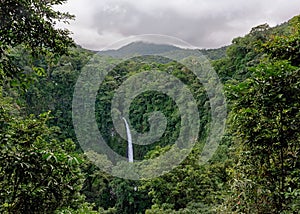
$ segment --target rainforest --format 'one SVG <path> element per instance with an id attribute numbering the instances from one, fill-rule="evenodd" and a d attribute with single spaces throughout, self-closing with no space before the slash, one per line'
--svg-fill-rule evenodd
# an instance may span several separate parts
<path id="1" fill-rule="evenodd" d="M 0 213 L 53 213 L 60 214 L 73 213 L 77 214 L 94 213 L 144 213 L 148 214 L 167 213 L 299 213 L 300 207 L 300 100 L 300 15 L 272 28 L 267 24 L 256 25 L 243 37 L 233 38 L 231 45 L 213 49 L 190 50 L 172 45 L 139 42 L 132 42 L 117 49 L 97 52 L 83 48 L 72 40 L 68 30 L 61 30 L 54 27 L 56 20 L 66 21 L 75 18 L 68 13 L 54 11 L 51 5 L 65 2 L 64 0 L 48 1 L 31 0 L 13 1 L 4 0 L 0 2 L 0 178 Z M 151 83 L 148 90 L 135 96 L 128 105 L 128 122 L 130 129 L 142 134 L 157 130 L 161 138 L 153 140 L 149 134 L 138 142 L 133 141 L 133 159 L 143 167 L 137 179 L 128 179 L 135 173 L 127 162 L 128 148 L 125 127 L 120 110 L 125 106 L 114 107 L 115 92 L 129 79 L 148 72 L 155 72 L 175 77 L 188 88 L 195 103 L 194 107 L 198 112 L 192 116 L 181 116 L 180 102 L 188 109 L 191 105 L 186 96 L 179 96 L 179 103 L 166 93 L 154 89 L 159 87 Z M 109 148 L 124 159 L 120 162 L 92 148 L 85 149 L 78 137 L 74 115 L 74 95 L 83 71 L 88 68 L 97 76 L 108 72 L 96 91 L 94 103 L 96 127 Z M 200 52 L 217 76 L 224 96 L 224 100 L 209 94 L 206 84 L 214 82 L 212 77 L 201 82 L 188 66 L 189 60 L 182 52 Z M 205 145 L 211 134 L 213 121 L 212 104 L 214 102 L 216 114 L 226 118 L 218 144 L 208 161 L 201 162 L 201 156 L 205 155 Z M 193 130 L 183 121 L 194 121 L 197 126 L 197 138 L 192 139 L 192 146 L 186 154 L 174 145 L 183 129 L 189 134 Z M 147 76 L 124 90 L 124 98 L 146 83 Z M 166 118 L 164 124 L 151 125 L 155 111 Z M 93 142 L 92 135 L 87 122 L 84 138 L 84 142 Z M 164 84 L 164 88 L 173 87 L 172 78 Z M 90 82 L 81 83 L 80 89 L 90 87 Z M 191 140 L 184 134 L 182 143 Z M 119 124 L 115 124 L 112 113 L 116 115 Z M 161 165 L 167 166 L 165 171 L 159 171 Z M 175 165 L 177 157 L 183 159 Z M 127 54 L 134 56 L 126 59 Z M 143 164 L 150 160 L 152 164 Z M 159 157 L 170 155 L 165 159 Z M 226 111 L 222 108 L 226 103 Z"/>

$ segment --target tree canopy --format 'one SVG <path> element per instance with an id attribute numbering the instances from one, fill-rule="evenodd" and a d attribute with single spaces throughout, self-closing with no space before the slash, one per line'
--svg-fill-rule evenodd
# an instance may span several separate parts
<path id="1" fill-rule="evenodd" d="M 13 61 L 13 57 L 11 54 L 11 49 L 20 46 L 24 47 L 33 57 L 42 54 L 52 53 L 61 55 L 67 53 L 69 47 L 73 44 L 73 40 L 69 37 L 70 31 L 56 28 L 55 24 L 60 21 L 66 22 L 74 17 L 68 13 L 62 13 L 53 9 L 54 5 L 62 4 L 66 2 L 66 0 L 49 0 L 45 1 L 41 0 L 26 0 L 22 1 L 14 0 L 2 0 L 0 4 L 1 5 L 0 10 L 0 57 L 1 61 L 0 74 L 1 82 L 6 77 L 20 78 L 21 69 Z"/>

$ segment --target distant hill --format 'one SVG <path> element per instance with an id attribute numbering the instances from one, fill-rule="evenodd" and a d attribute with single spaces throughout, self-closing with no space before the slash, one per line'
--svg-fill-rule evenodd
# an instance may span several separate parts
<path id="1" fill-rule="evenodd" d="M 180 50 L 180 48 L 170 45 L 141 42 L 135 42 L 128 44 L 116 50 L 114 50 L 100 51 L 99 54 L 103 55 L 107 55 L 112 57 L 121 58 L 130 55 L 147 55 L 160 54 L 172 51 Z"/>
<path id="2" fill-rule="evenodd" d="M 143 42 L 134 42 L 129 44 L 128 44 L 116 50 L 110 50 L 97 52 L 99 53 L 97 54 L 109 56 L 116 58 L 122 58 L 126 56 L 141 55 L 153 55 L 158 54 L 163 55 L 165 56 L 169 54 L 173 56 L 174 55 L 179 54 L 183 50 L 188 50 L 171 45 L 162 44 L 158 44 Z M 208 49 L 198 50 L 201 52 L 210 59 L 214 60 L 219 59 L 225 56 L 226 52 L 226 47 L 221 47 L 223 48 L 213 49 Z"/>

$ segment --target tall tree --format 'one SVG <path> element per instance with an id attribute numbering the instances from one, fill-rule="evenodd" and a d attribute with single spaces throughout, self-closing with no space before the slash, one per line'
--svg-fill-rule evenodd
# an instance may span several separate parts
<path id="1" fill-rule="evenodd" d="M 298 156 L 300 149 L 299 143 L 300 139 L 299 129 L 300 125 L 300 73 L 299 64 L 297 61 L 299 54 L 290 44 L 299 44 L 299 20 L 297 17 L 298 22 L 292 22 L 294 29 L 289 35 L 270 37 L 269 41 L 262 45 L 263 50 L 268 53 L 268 57 L 261 62 L 257 67 L 252 68 L 253 76 L 238 84 L 228 86 L 231 102 L 232 100 L 231 124 L 231 128 L 235 138 L 235 148 L 238 155 L 237 165 L 233 168 L 232 194 L 226 205 L 227 212 L 246 213 L 293 213 L 300 209 L 299 198 L 300 164 Z"/>
<path id="2" fill-rule="evenodd" d="M 73 44 L 72 40 L 69 36 L 69 31 L 55 28 L 55 24 L 59 21 L 66 22 L 73 17 L 68 13 L 64 13 L 54 10 L 53 6 L 65 3 L 67 0 L 21 0 L 23 1 L 15 0 L 1 0 L 0 5 L 0 81 L 7 77 L 21 78 L 22 74 L 21 69 L 13 63 L 13 56 L 10 49 L 21 45 L 27 49 L 33 57 L 42 54 L 50 53 L 59 54 L 63 54 L 67 52 L 69 46 Z"/>
<path id="3" fill-rule="evenodd" d="M 38 118 L 21 116 L 16 105 L 12 100 L 1 96 L 0 99 L 0 162 L 0 213 L 52 213 L 57 209 L 67 207 L 71 207 L 76 208 L 81 201 L 80 191 L 83 177 L 79 168 L 80 160 L 79 155 L 74 152 L 75 148 L 75 144 L 70 140 L 61 141 L 57 139 L 57 135 L 58 129 L 54 127 L 50 128 L 46 125 L 49 114 L 43 114 Z"/>

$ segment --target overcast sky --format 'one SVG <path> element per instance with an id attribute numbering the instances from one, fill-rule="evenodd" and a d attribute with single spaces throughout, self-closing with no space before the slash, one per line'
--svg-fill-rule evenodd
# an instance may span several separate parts
<path id="1" fill-rule="evenodd" d="M 67 11 L 76 16 L 76 20 L 66 27 L 73 32 L 73 37 L 76 43 L 87 49 L 99 50 L 112 43 L 129 36 L 141 34 L 163 34 L 179 38 L 199 48 L 215 48 L 230 44 L 233 38 L 244 35 L 250 31 L 252 27 L 265 23 L 274 26 L 286 21 L 296 15 L 300 14 L 300 0 L 193 0 L 69 0 L 67 4 L 59 7 L 59 10 Z"/>

